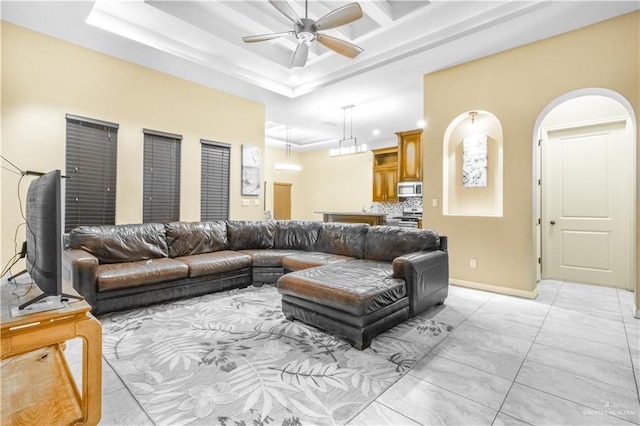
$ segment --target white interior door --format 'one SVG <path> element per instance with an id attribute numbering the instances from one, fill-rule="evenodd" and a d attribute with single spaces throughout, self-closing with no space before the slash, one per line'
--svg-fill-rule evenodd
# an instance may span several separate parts
<path id="1" fill-rule="evenodd" d="M 624 288 L 628 287 L 629 238 L 627 197 L 629 181 L 625 120 L 545 131 L 546 135 L 542 144 L 543 156 L 542 197 L 543 276 L 546 278 Z"/>

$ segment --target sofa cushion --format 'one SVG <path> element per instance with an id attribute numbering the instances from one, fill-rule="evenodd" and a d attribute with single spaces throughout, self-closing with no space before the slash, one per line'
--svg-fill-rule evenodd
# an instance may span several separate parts
<path id="1" fill-rule="evenodd" d="M 188 277 L 189 267 L 184 263 L 178 260 L 169 258 L 159 258 L 133 262 L 128 262 L 99 265 L 97 269 L 97 283 L 99 291 L 106 291 L 152 284 L 174 280 Z"/>
<path id="2" fill-rule="evenodd" d="M 310 251 L 315 251 L 319 232 L 323 222 L 311 221 L 294 221 L 280 220 L 275 222 L 275 231 L 274 248 L 279 249 L 290 249 Z"/>
<path id="3" fill-rule="evenodd" d="M 363 224 L 329 223 L 322 223 L 316 246 L 316 251 L 318 251 L 357 258 L 363 258 L 364 254 L 364 248 L 369 225 Z"/>
<path id="4" fill-rule="evenodd" d="M 165 230 L 169 253 L 169 257 L 177 257 L 226 250 L 228 247 L 226 222 L 222 221 L 217 222 L 174 222 L 165 224 Z"/>
<path id="5" fill-rule="evenodd" d="M 404 280 L 392 278 L 392 268 L 390 263 L 365 260 L 355 260 L 348 262 L 335 263 L 289 273 L 281 277 L 277 282 L 278 293 L 291 296 L 360 316 L 369 314 L 400 300 L 406 296 L 406 288 Z"/>
<path id="6" fill-rule="evenodd" d="M 98 259 L 100 263 L 108 263 L 131 262 L 164 257 L 168 257 L 168 248 L 165 236 L 164 224 L 155 223 L 145 223 L 141 224 L 92 226 L 83 226 L 73 229 L 66 238 L 69 249 L 81 249 L 87 251 Z"/>
<path id="7" fill-rule="evenodd" d="M 216 252 L 207 253 L 176 258 L 189 266 L 189 277 L 196 277 L 226 272 L 238 270 L 244 268 L 251 267 L 252 260 L 249 255 L 232 251 L 225 250 Z"/>
<path id="8" fill-rule="evenodd" d="M 272 221 L 227 221 L 227 234 L 229 242 L 229 247 L 231 250 L 254 249 L 259 249 L 272 248 L 274 243 L 275 223 Z"/>
<path id="9" fill-rule="evenodd" d="M 329 253 L 319 252 L 302 252 L 298 253 L 287 255 L 282 258 L 282 266 L 287 270 L 292 271 L 296 271 L 332 263 L 354 260 L 355 258 L 347 256 L 337 255 Z"/>
<path id="10" fill-rule="evenodd" d="M 420 251 L 429 251 L 438 249 L 440 244 L 438 235 L 435 231 L 423 229 L 406 228 L 394 226 L 375 226 L 369 228 L 366 240 L 364 254 L 364 258 L 372 260 L 391 262 L 397 257 L 407 254 Z"/>
<path id="11" fill-rule="evenodd" d="M 286 256 L 298 253 L 304 253 L 306 252 L 295 250 L 264 249 L 255 249 L 253 250 L 241 250 L 240 252 L 251 256 L 252 260 L 252 265 L 255 267 L 278 267 L 282 266 L 282 260 L 284 256 Z"/>

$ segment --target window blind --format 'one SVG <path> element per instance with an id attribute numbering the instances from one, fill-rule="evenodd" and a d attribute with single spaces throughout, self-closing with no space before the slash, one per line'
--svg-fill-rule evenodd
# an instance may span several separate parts
<path id="1" fill-rule="evenodd" d="M 154 222 L 165 223 L 179 220 L 180 214 L 180 165 L 181 161 L 180 150 L 180 142 L 183 136 L 167 133 L 144 129 L 144 160 L 143 205 L 143 223 Z"/>
<path id="2" fill-rule="evenodd" d="M 201 221 L 229 220 L 229 197 L 230 153 L 230 145 L 203 140 L 201 142 Z"/>
<path id="3" fill-rule="evenodd" d="M 83 225 L 108 225 L 115 224 L 115 211 L 117 162 L 117 136 L 118 124 L 66 114 L 66 148 L 65 211 L 65 232 L 69 232 L 75 227 Z"/>

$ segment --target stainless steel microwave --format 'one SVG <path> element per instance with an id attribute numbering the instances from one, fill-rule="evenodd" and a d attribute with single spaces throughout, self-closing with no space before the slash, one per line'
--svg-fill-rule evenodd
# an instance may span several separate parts
<path id="1" fill-rule="evenodd" d="M 422 196 L 422 182 L 399 182 L 397 191 L 398 197 L 415 197 Z"/>

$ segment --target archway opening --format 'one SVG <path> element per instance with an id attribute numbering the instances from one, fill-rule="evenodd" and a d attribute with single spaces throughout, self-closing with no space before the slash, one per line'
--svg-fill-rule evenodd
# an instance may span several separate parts
<path id="1" fill-rule="evenodd" d="M 547 278 L 626 288 L 631 290 L 635 288 L 635 242 L 636 208 L 634 195 L 636 188 L 636 123 L 631 105 L 617 93 L 604 89 L 586 89 L 567 94 L 551 102 L 538 117 L 534 131 L 534 194 L 536 249 L 539 261 L 538 280 Z"/>

